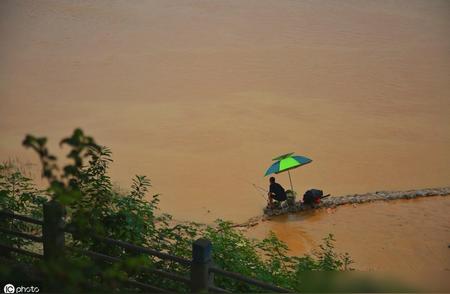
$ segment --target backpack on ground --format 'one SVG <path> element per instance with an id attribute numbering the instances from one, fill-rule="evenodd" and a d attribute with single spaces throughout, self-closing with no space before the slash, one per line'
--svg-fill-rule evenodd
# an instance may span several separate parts
<path id="1" fill-rule="evenodd" d="M 305 192 L 303 196 L 303 203 L 306 204 L 316 204 L 320 203 L 320 200 L 323 196 L 323 192 L 322 190 L 314 189 L 310 189 Z"/>

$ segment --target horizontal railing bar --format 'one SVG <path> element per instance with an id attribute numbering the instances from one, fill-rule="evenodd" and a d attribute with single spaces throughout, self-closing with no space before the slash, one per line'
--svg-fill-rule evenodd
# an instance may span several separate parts
<path id="1" fill-rule="evenodd" d="M 187 266 L 191 264 L 191 261 L 180 257 L 161 252 L 151 249 L 139 246 L 134 245 L 126 242 L 113 239 L 106 237 L 93 236 L 93 238 L 103 241 L 107 243 L 117 245 L 125 249 L 127 249 L 134 252 L 143 253 L 149 254 L 160 258 L 162 259 L 174 261 L 183 265 Z"/>
<path id="2" fill-rule="evenodd" d="M 29 239 L 35 242 L 43 242 L 43 238 L 40 236 L 36 236 L 28 234 L 22 232 L 14 231 L 2 228 L 0 228 L 0 232 L 2 232 L 9 235 L 12 235 L 24 238 Z"/>
<path id="3" fill-rule="evenodd" d="M 152 286 L 148 284 L 132 280 L 126 280 L 125 283 L 127 283 L 127 284 L 141 288 L 143 288 L 148 291 L 151 291 L 151 293 L 170 293 L 169 291 L 162 289 L 158 287 Z"/>
<path id="4" fill-rule="evenodd" d="M 185 283 L 186 284 L 190 285 L 191 281 L 187 278 L 173 273 L 167 272 L 160 270 L 148 268 L 144 266 L 139 266 L 140 270 L 144 271 L 158 275 L 164 276 L 169 279 Z M 123 261 L 119 258 L 110 256 L 96 252 L 87 250 L 76 250 L 77 252 L 86 254 L 94 258 L 105 260 L 111 262 L 120 262 Z"/>
<path id="5" fill-rule="evenodd" d="M 208 271 L 213 272 L 231 278 L 250 284 L 260 287 L 264 289 L 274 291 L 274 292 L 285 293 L 292 292 L 292 291 L 275 286 L 258 280 L 252 278 L 246 277 L 238 273 L 231 272 L 215 267 L 211 267 Z"/>
<path id="6" fill-rule="evenodd" d="M 23 249 L 19 248 L 17 248 L 2 244 L 0 244 L 0 248 L 1 248 L 5 250 L 11 251 L 26 255 L 36 258 L 40 258 L 40 259 L 44 257 L 43 255 L 36 253 L 27 251 Z"/>
<path id="7" fill-rule="evenodd" d="M 73 249 L 73 251 L 74 251 L 81 254 L 85 254 L 96 259 L 98 259 L 110 262 L 117 262 L 122 261 L 118 258 L 112 257 L 104 254 L 88 250 L 77 249 Z"/>
<path id="8" fill-rule="evenodd" d="M 1 212 L 0 210 L 0 215 L 2 215 L 11 218 L 21 220 L 25 222 L 27 222 L 39 225 L 43 225 L 43 221 L 42 220 L 38 220 L 30 217 L 16 214 L 12 212 L 2 210 Z"/>
<path id="9" fill-rule="evenodd" d="M 233 293 L 231 292 L 230 292 L 224 289 L 217 287 L 213 286 L 209 286 L 208 289 L 214 292 L 219 293 Z"/>
<path id="10" fill-rule="evenodd" d="M 147 290 L 157 293 L 167 293 L 169 292 L 165 290 L 151 285 L 136 281 L 131 279 L 129 279 L 122 281 L 125 283 L 134 286 L 139 287 L 140 289 L 144 288 Z M 93 257 L 110 261 L 119 260 L 120 262 L 120 259 L 112 257 L 102 254 L 96 252 L 78 249 L 75 250 L 75 251 L 89 255 Z M 99 270 L 94 270 L 94 272 L 100 276 L 103 276 L 103 273 Z"/>
<path id="11" fill-rule="evenodd" d="M 167 272 L 161 270 L 148 268 L 143 268 L 143 270 L 147 271 L 147 272 L 159 275 L 164 276 L 170 279 L 177 281 L 182 282 L 186 284 L 190 285 L 191 283 L 190 279 L 187 278 L 173 273 Z"/>
<path id="12" fill-rule="evenodd" d="M 122 241 L 113 239 L 111 238 L 98 236 L 93 234 L 88 235 L 93 238 L 104 242 L 110 244 L 116 245 L 125 249 L 135 252 L 148 254 L 166 260 L 170 260 L 186 266 L 190 266 L 191 262 L 190 260 L 176 256 L 161 252 L 151 249 L 139 246 Z M 63 230 L 68 233 L 76 233 L 76 231 L 69 227 L 67 227 Z"/>

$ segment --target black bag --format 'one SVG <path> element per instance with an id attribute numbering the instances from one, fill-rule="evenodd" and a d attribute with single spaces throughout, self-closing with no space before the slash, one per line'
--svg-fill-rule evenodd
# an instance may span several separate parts
<path id="1" fill-rule="evenodd" d="M 318 198 L 320 199 L 323 195 L 323 191 L 322 190 L 314 189 L 310 189 L 305 192 L 303 196 L 303 203 L 307 204 L 311 204 L 315 203 Z"/>

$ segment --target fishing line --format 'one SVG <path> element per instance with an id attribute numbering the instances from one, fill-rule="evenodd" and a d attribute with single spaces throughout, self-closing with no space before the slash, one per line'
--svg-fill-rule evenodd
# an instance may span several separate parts
<path id="1" fill-rule="evenodd" d="M 265 189 L 257 185 L 252 183 L 253 186 L 258 189 L 263 191 L 264 192 L 268 193 L 268 190 Z"/>
<path id="2" fill-rule="evenodd" d="M 257 190 L 258 194 L 262 197 L 267 201 L 266 193 L 268 193 L 269 192 L 265 189 L 245 179 L 241 178 L 237 176 L 234 176 L 234 177 L 251 185 Z M 261 191 L 265 192 L 265 193 L 261 193 L 263 192 Z"/>
<path id="3" fill-rule="evenodd" d="M 258 187 L 254 184 L 252 184 L 261 196 L 262 197 L 266 200 L 268 199 L 266 197 L 265 194 L 263 194 L 259 189 L 258 191 Z"/>

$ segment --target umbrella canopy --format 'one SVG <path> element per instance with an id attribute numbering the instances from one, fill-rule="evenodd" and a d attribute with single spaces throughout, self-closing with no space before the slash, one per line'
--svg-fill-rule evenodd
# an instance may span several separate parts
<path id="1" fill-rule="evenodd" d="M 284 157 L 279 157 L 275 158 L 276 162 L 271 165 L 267 170 L 264 176 L 267 176 L 271 174 L 276 174 L 293 169 L 298 167 L 309 163 L 313 161 L 312 160 L 308 158 L 301 156 L 292 156 L 293 153 L 290 153 L 288 156 Z"/>
<path id="2" fill-rule="evenodd" d="M 277 174 L 288 170 L 291 186 L 292 191 L 293 189 L 292 183 L 289 171 L 290 170 L 312 162 L 312 160 L 306 157 L 302 156 L 298 156 L 292 155 L 295 153 L 288 153 L 277 157 L 272 160 L 277 161 L 271 165 L 267 170 L 264 176 L 267 176 L 271 174 Z"/>

